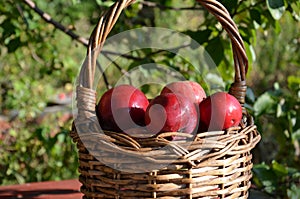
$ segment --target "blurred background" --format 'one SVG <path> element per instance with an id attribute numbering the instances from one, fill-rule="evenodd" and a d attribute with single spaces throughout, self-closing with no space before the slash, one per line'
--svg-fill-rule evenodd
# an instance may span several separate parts
<path id="1" fill-rule="evenodd" d="M 115 1 L 93 0 L 68 0 L 64 1 L 54 0 L 35 0 L 35 8 L 30 0 L 6 0 L 0 6 L 0 155 L 0 185 L 17 184 L 31 182 L 77 178 L 77 165 L 76 148 L 68 134 L 72 123 L 72 95 L 75 80 L 85 56 L 87 40 L 99 17 Z M 300 2 L 296 0 L 249 0 L 245 1 L 233 0 L 219 0 L 225 5 L 238 27 L 245 44 L 249 61 L 249 70 L 247 76 L 247 109 L 254 117 L 257 126 L 262 135 L 262 140 L 254 150 L 253 184 L 255 188 L 264 192 L 275 198 L 300 198 L 300 52 Z M 233 82 L 234 68 L 230 40 L 216 19 L 193 0 L 167 0 L 163 1 L 153 0 L 147 1 L 140 0 L 123 11 L 110 36 L 126 30 L 145 26 L 169 28 L 184 33 L 194 39 L 210 53 L 222 76 L 221 83 L 228 87 Z M 136 66 L 146 63 L 155 63 L 168 65 L 182 74 L 187 79 L 202 82 L 202 78 L 187 61 L 171 53 L 154 49 L 142 49 L 122 56 L 106 71 L 105 76 L 99 83 L 99 94 L 117 81 L 120 76 Z M 154 92 L 148 85 L 141 89 L 146 93 Z M 42 17 L 41 12 L 48 13 Z M 212 81 L 216 80 L 212 75 Z M 110 56 L 109 51 L 106 56 Z"/>

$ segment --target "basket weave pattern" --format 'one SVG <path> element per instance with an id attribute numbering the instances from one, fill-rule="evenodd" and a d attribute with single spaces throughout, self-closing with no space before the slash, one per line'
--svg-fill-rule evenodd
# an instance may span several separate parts
<path id="1" fill-rule="evenodd" d="M 78 115 L 74 122 L 70 134 L 78 148 L 80 180 L 82 184 L 81 191 L 85 198 L 194 198 L 247 198 L 250 186 L 251 170 L 253 165 L 251 161 L 252 157 L 251 151 L 260 140 L 260 136 L 251 118 L 244 108 L 244 123 L 237 127 L 230 128 L 224 131 L 216 131 L 199 133 L 196 137 L 178 132 L 166 132 L 150 138 L 140 138 L 131 136 L 124 133 L 104 131 L 100 128 L 95 111 L 97 94 L 92 88 L 94 79 L 96 60 L 109 33 L 116 22 L 122 10 L 134 2 L 131 0 L 119 0 L 101 17 L 90 38 L 86 61 L 80 72 L 79 83 L 76 92 Z M 245 78 L 247 71 L 248 63 L 243 42 L 239 34 L 237 27 L 224 7 L 215 0 L 201 0 L 200 3 L 211 13 L 216 17 L 228 34 L 231 40 L 234 59 L 235 78 L 229 92 L 237 98 L 243 105 L 247 88 Z M 178 135 L 187 137 L 184 141 L 172 142 L 165 139 L 171 135 Z"/>

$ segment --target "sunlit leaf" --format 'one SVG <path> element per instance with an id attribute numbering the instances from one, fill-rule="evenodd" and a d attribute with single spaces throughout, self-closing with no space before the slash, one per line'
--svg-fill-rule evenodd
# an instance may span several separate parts
<path id="1" fill-rule="evenodd" d="M 252 62 L 253 64 L 256 60 L 256 53 L 254 47 L 253 49 L 253 45 L 250 44 L 250 45 L 247 43 L 245 43 L 246 54 L 248 55 L 249 68 L 248 72 L 249 74 L 252 69 Z"/>
<path id="2" fill-rule="evenodd" d="M 292 140 L 297 141 L 295 140 L 299 140 L 300 143 L 300 129 L 297 129 L 296 131 L 292 133 Z"/>
<path id="3" fill-rule="evenodd" d="M 289 199 L 299 199 L 300 197 L 300 186 L 293 183 L 290 189 L 287 190 L 287 194 Z"/>
<path id="4" fill-rule="evenodd" d="M 272 168 L 275 173 L 276 173 L 277 177 L 282 177 L 287 175 L 288 174 L 288 170 L 287 167 L 281 164 L 274 160 L 272 162 Z"/>
<path id="5" fill-rule="evenodd" d="M 272 111 L 273 106 L 277 104 L 276 103 L 275 101 L 269 93 L 265 93 L 258 97 L 254 105 L 254 109 L 255 113 L 256 116 L 260 116 L 262 114 L 267 112 Z"/>
<path id="6" fill-rule="evenodd" d="M 300 1 L 296 1 L 294 2 L 290 4 L 289 3 L 290 9 L 290 11 L 294 19 L 299 22 L 300 20 Z"/>
<path id="7" fill-rule="evenodd" d="M 113 5 L 114 3 L 114 1 L 110 1 L 96 0 L 97 4 L 100 6 L 109 7 Z"/>
<path id="8" fill-rule="evenodd" d="M 288 87 L 291 89 L 297 91 L 295 90 L 300 90 L 300 77 L 298 76 L 291 75 L 290 77 L 289 75 L 287 79 L 288 83 Z"/>
<path id="9" fill-rule="evenodd" d="M 267 0 L 267 5 L 270 12 L 272 16 L 275 20 L 279 20 L 284 13 L 285 12 L 285 8 L 284 1 L 282 0 Z"/>

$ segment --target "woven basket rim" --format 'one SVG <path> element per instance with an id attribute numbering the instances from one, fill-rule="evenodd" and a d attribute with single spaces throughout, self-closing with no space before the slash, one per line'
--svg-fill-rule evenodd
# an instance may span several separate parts
<path id="1" fill-rule="evenodd" d="M 166 132 L 154 135 L 154 137 L 146 138 L 135 137 L 124 132 L 111 132 L 101 129 L 97 117 L 95 109 L 96 99 L 97 93 L 91 88 L 95 72 L 96 60 L 109 33 L 115 24 L 123 9 L 135 2 L 134 0 L 118 0 L 101 16 L 97 25 L 94 29 L 90 37 L 87 52 L 87 56 L 88 60 L 82 69 L 80 73 L 79 85 L 76 91 L 77 96 L 78 116 L 74 121 L 73 130 L 71 134 L 75 142 L 89 140 L 91 136 L 96 140 L 102 141 L 104 146 L 120 152 L 121 153 L 125 152 L 129 154 L 140 155 L 152 154 L 149 142 L 155 146 L 170 146 L 178 155 L 186 157 L 184 153 L 188 154 L 187 148 L 173 143 L 165 138 L 170 135 L 183 136 L 184 134 L 179 132 Z M 200 3 L 211 13 L 216 17 L 228 34 L 231 40 L 235 67 L 235 79 L 230 90 L 239 99 L 242 105 L 246 87 L 245 82 L 245 76 L 247 69 L 248 62 L 243 41 L 239 33 L 236 25 L 232 19 L 229 13 L 223 5 L 216 0 L 199 0 Z M 246 139 L 248 128 L 250 132 L 257 127 L 254 124 L 251 116 L 247 112 L 244 116 L 246 119 L 239 129 L 233 129 L 240 135 L 239 139 Z M 251 142 L 245 141 L 245 146 L 240 148 L 240 150 L 249 151 L 257 144 L 260 139 L 259 133 L 255 133 L 250 136 Z M 197 139 L 201 140 L 201 136 L 206 138 L 214 134 L 211 132 L 198 132 L 195 138 L 192 142 L 191 146 L 185 145 L 185 147 L 190 147 L 196 150 L 202 143 L 197 143 Z M 227 132 L 232 132 L 232 127 L 221 132 L 218 136 L 226 136 Z M 189 135 L 185 134 L 185 141 L 191 139 L 193 135 Z M 214 143 L 216 148 L 219 146 L 225 146 L 224 143 Z M 235 137 L 231 134 L 230 141 L 234 141 Z M 159 153 L 166 153 L 162 149 Z"/>
<path id="2" fill-rule="evenodd" d="M 97 93 L 91 88 L 94 81 L 94 77 L 96 69 L 96 60 L 101 51 L 106 39 L 116 22 L 122 11 L 135 2 L 135 0 L 118 0 L 101 16 L 90 37 L 87 52 L 87 59 L 86 64 L 83 65 L 79 75 L 79 82 L 76 91 L 76 96 L 78 112 L 78 118 L 74 119 L 74 123 L 82 119 L 93 121 L 88 125 L 93 125 L 93 130 L 88 130 L 85 126 L 83 131 L 80 124 L 78 127 L 79 133 L 88 131 L 89 132 L 103 132 L 104 130 L 98 124 L 96 112 L 96 101 Z M 198 0 L 208 11 L 216 17 L 228 34 L 231 41 L 234 60 L 235 76 L 234 81 L 229 90 L 229 93 L 236 97 L 243 106 L 247 87 L 245 78 L 248 65 L 248 60 L 243 41 L 240 35 L 237 27 L 226 8 L 221 3 L 216 0 Z M 124 142 L 130 143 L 130 147 L 137 148 L 141 146 L 135 141 L 137 137 L 126 135 L 126 132 L 109 132 L 110 136 L 118 136 Z M 242 124 L 243 128 L 249 126 L 253 126 L 254 124 L 252 117 L 243 107 L 244 120 Z M 166 133 L 180 135 L 180 132 L 163 132 L 164 136 Z M 159 139 L 162 135 L 158 135 L 155 139 Z"/>

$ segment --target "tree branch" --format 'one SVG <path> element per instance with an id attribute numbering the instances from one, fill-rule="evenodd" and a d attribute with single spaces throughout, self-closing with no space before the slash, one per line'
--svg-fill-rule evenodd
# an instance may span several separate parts
<path id="1" fill-rule="evenodd" d="M 84 45 L 86 47 L 88 47 L 88 40 L 78 35 L 71 30 L 67 28 L 60 23 L 54 20 L 49 14 L 44 12 L 44 11 L 37 7 L 35 3 L 31 0 L 23 0 L 24 2 L 44 20 L 48 23 L 52 24 L 55 28 L 57 28 L 68 35 L 73 39 Z M 111 54 L 118 55 L 122 56 L 128 59 L 139 60 L 140 58 L 128 55 L 125 55 L 114 52 L 108 51 L 102 51 L 103 54 L 107 56 L 107 54 Z M 97 60 L 97 66 L 99 69 L 103 74 L 104 81 L 108 89 L 111 87 L 103 70 L 101 66 Z M 23 15 L 21 14 L 25 22 L 26 24 L 27 22 Z"/>
<path id="2" fill-rule="evenodd" d="M 80 36 L 76 34 L 71 30 L 67 28 L 58 22 L 52 19 L 52 17 L 47 13 L 38 8 L 34 2 L 30 0 L 24 0 L 25 3 L 38 14 L 48 23 L 52 24 L 53 25 L 57 28 L 62 31 L 68 35 L 73 39 L 81 43 L 86 46 L 88 46 L 88 41 L 87 39 Z"/>
<path id="3" fill-rule="evenodd" d="M 55 27 L 62 31 L 68 35 L 73 39 L 77 41 L 87 47 L 88 45 L 88 40 L 85 38 L 78 35 L 71 30 L 67 28 L 60 23 L 54 20 L 50 15 L 39 8 L 37 6 L 32 0 L 23 0 L 28 6 L 38 14 L 39 14 L 41 18 L 45 20 L 46 22 L 51 24 Z M 102 51 L 102 53 L 110 54 L 119 55 L 126 58 L 136 60 L 140 60 L 140 58 L 129 55 L 125 55 L 114 52 L 108 51 Z"/>
<path id="4" fill-rule="evenodd" d="M 89 41 L 87 39 L 80 36 L 75 33 L 70 29 L 65 27 L 65 26 L 58 22 L 53 19 L 50 15 L 39 8 L 37 6 L 32 0 L 23 0 L 26 4 L 44 20 L 48 23 L 52 24 L 54 27 L 60 30 L 71 37 L 73 39 L 84 45 L 86 47 L 88 47 L 88 43 Z M 119 52 L 107 51 L 103 50 L 102 52 L 107 58 L 111 60 L 116 67 L 124 74 L 126 74 L 126 72 L 116 63 L 112 60 L 110 59 L 109 54 L 114 55 L 118 55 L 128 59 L 137 60 L 141 60 L 145 58 L 137 57 L 131 55 L 118 53 Z M 180 8 L 164 6 L 153 2 L 147 1 L 141 1 L 140 3 L 146 6 L 153 7 L 157 7 L 164 10 L 164 9 L 181 10 L 198 10 L 203 8 L 197 7 L 184 7 Z M 105 83 L 107 88 L 111 87 L 100 64 L 98 63 L 97 62 L 97 66 L 99 69 L 103 74 Z M 151 54 L 147 56 L 152 56 L 156 54 L 160 53 L 164 50 L 158 50 L 158 51 L 150 53 Z M 184 47 L 186 46 L 181 46 L 174 49 L 178 49 Z"/>

